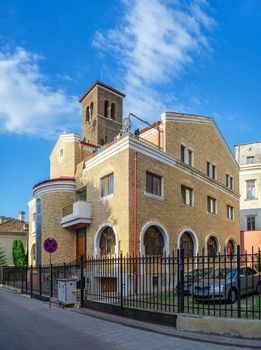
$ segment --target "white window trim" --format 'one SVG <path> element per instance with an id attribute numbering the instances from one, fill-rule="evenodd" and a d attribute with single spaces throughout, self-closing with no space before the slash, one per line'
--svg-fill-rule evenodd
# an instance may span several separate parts
<path id="1" fill-rule="evenodd" d="M 227 220 L 229 221 L 233 221 L 235 220 L 235 216 L 234 207 L 230 205 L 227 205 L 227 214 L 230 214 L 228 215 L 227 216 Z M 230 216 L 231 212 L 232 214 L 232 219 Z M 232 207 L 232 211 L 230 210 Z"/>
<path id="2" fill-rule="evenodd" d="M 208 198 L 212 198 L 210 199 L 215 200 L 216 206 L 216 211 L 214 212 L 209 212 L 207 207 L 207 213 L 211 215 L 217 216 L 218 214 L 218 202 L 216 198 L 209 196 L 207 196 L 207 201 L 208 201 Z M 207 202 L 207 206 L 208 206 L 208 202 Z"/>
<path id="3" fill-rule="evenodd" d="M 194 206 L 194 189 L 182 184 L 181 185 L 181 203 L 182 207 L 186 207 L 193 208 Z M 191 206 L 190 204 L 183 203 L 182 192 L 182 187 L 186 187 L 184 188 L 188 189 L 192 191 L 192 202 Z"/>
<path id="4" fill-rule="evenodd" d="M 228 173 L 226 173 L 226 179 L 227 181 L 227 176 L 229 177 L 228 180 L 228 184 L 226 183 L 227 188 L 231 189 L 232 191 L 234 188 L 234 177 Z M 232 184 L 231 182 L 232 179 Z"/>
<path id="5" fill-rule="evenodd" d="M 108 197 L 112 197 L 114 195 L 115 191 L 115 183 L 114 172 L 110 173 L 109 174 L 104 176 L 100 178 L 100 187 L 99 200 L 108 199 Z M 103 196 L 101 195 L 102 193 L 102 180 L 107 177 L 111 177 L 109 176 L 113 176 L 113 192 Z"/>

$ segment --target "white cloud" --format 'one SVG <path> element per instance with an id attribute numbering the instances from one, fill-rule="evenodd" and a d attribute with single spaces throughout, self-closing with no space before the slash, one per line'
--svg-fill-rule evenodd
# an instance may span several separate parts
<path id="1" fill-rule="evenodd" d="M 0 128 L 1 132 L 12 132 L 22 134 L 37 135 L 41 137 L 47 138 L 51 137 L 64 130 L 71 130 L 78 124 L 76 118 L 79 114 L 79 107 L 76 98 L 68 96 L 61 90 L 53 90 L 47 84 L 46 78 L 41 74 L 38 63 L 40 56 L 27 52 L 24 48 L 18 47 L 12 52 L 0 52 Z"/>
<path id="2" fill-rule="evenodd" d="M 206 33 L 214 24 L 214 20 L 208 14 L 208 3 L 204 0 L 193 0 L 189 1 L 177 0 L 122 0 L 125 13 L 122 21 L 114 28 L 105 33 L 97 32 L 92 44 L 100 50 L 108 50 L 118 61 L 122 78 L 121 82 L 127 95 L 127 110 L 137 114 L 145 116 L 152 121 L 163 111 L 173 105 L 173 99 L 175 99 L 175 92 L 171 91 L 167 93 L 161 92 L 175 79 L 180 78 L 182 73 L 187 66 L 193 64 L 195 55 L 203 54 L 210 49 L 208 38 Z M 174 106 L 176 110 L 180 105 L 176 100 Z"/>

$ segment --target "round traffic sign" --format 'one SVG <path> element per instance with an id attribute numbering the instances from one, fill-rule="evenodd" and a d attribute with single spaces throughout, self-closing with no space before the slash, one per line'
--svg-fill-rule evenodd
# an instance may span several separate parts
<path id="1" fill-rule="evenodd" d="M 56 240 L 52 238 L 49 238 L 45 240 L 43 246 L 46 251 L 46 252 L 50 253 L 54 253 L 57 249 L 58 245 Z"/>

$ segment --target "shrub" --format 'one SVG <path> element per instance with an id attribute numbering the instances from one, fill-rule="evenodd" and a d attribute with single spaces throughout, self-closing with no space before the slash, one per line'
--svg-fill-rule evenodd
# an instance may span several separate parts
<path id="1" fill-rule="evenodd" d="M 21 240 L 14 240 L 12 250 L 13 261 L 15 266 L 25 266 L 26 264 L 26 257 L 24 248 L 23 244 Z"/>

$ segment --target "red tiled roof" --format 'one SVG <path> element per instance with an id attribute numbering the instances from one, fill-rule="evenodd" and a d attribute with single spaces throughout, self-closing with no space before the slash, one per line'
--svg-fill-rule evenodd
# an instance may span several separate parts
<path id="1" fill-rule="evenodd" d="M 57 178 L 45 180 L 41 182 L 40 182 L 33 186 L 33 190 L 34 189 L 38 186 L 46 183 L 58 181 L 70 181 L 75 180 L 74 176 L 62 176 Z"/>
<path id="2" fill-rule="evenodd" d="M 122 96 L 123 97 L 125 97 L 125 94 L 114 88 L 110 86 L 105 84 L 98 80 L 96 80 L 86 92 L 79 98 L 79 102 L 81 102 L 92 89 L 97 85 L 99 85 L 108 89 Z"/>
<path id="3" fill-rule="evenodd" d="M 139 131 L 139 134 L 143 133 L 149 130 L 154 127 L 159 126 L 157 125 L 161 124 L 161 120 L 160 120 L 158 121 L 157 121 L 151 125 L 146 127 Z"/>

